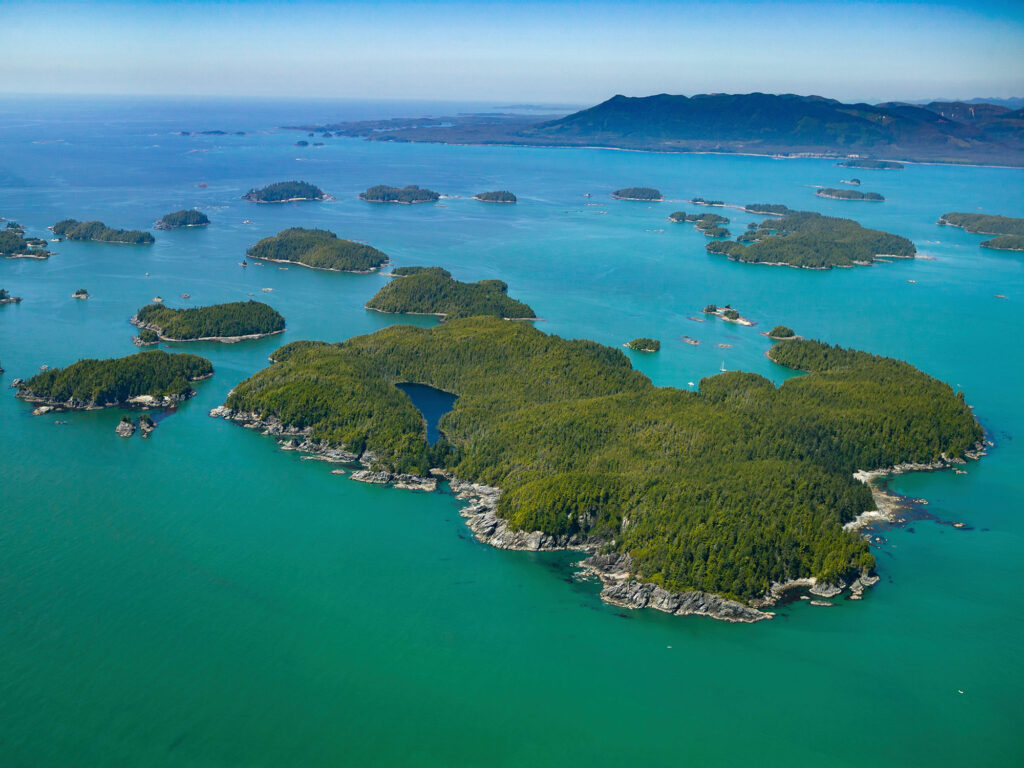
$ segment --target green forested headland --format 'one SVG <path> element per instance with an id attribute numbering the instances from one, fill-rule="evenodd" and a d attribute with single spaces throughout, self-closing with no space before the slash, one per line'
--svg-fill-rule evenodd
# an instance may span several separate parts
<path id="1" fill-rule="evenodd" d="M 611 194 L 614 198 L 626 200 L 655 201 L 659 201 L 663 199 L 662 193 L 658 189 L 643 187 L 631 187 L 617 190 Z"/>
<path id="2" fill-rule="evenodd" d="M 470 283 L 454 280 L 449 272 L 439 267 L 403 267 L 393 270 L 394 279 L 384 286 L 366 304 L 367 308 L 385 312 L 434 314 L 449 318 L 468 317 L 474 315 L 488 315 L 513 319 L 534 318 L 534 312 L 529 306 L 507 296 L 508 285 L 501 280 L 486 280 Z"/>
<path id="3" fill-rule="evenodd" d="M 441 466 L 460 478 L 503 488 L 498 510 L 513 529 L 584 535 L 604 542 L 605 550 L 630 553 L 636 577 L 675 590 L 694 589 L 747 599 L 763 593 L 773 581 L 811 575 L 831 582 L 873 566 L 866 541 L 841 526 L 874 504 L 868 488 L 852 479 L 853 471 L 961 455 L 983 435 L 965 402 L 951 388 L 902 362 L 813 342 L 781 341 L 772 354 L 781 363 L 812 372 L 775 387 L 766 377 L 736 371 L 701 380 L 699 393 L 658 386 L 633 369 L 622 352 L 590 341 L 551 337 L 526 324 L 473 316 L 428 329 L 399 325 L 337 344 L 298 341 L 275 352 L 276 363 L 236 386 L 226 403 L 228 408 L 277 418 L 354 452 L 373 451 L 380 467 L 421 474 Z M 454 408 L 439 421 L 444 438 L 428 446 L 422 416 L 394 384 L 416 381 L 458 395 Z"/>
<path id="4" fill-rule="evenodd" d="M 949 212 L 940 217 L 939 223 L 962 228 L 967 232 L 983 234 L 1002 235 L 1024 235 L 1024 218 L 1017 218 L 994 215 L 970 213 Z"/>
<path id="5" fill-rule="evenodd" d="M 857 201 L 883 201 L 886 199 L 881 194 L 873 192 L 862 192 L 857 190 L 830 188 L 819 188 L 816 192 L 817 196 L 834 199 Z"/>
<path id="6" fill-rule="evenodd" d="M 273 203 L 308 200 L 320 201 L 326 198 L 326 194 L 319 187 L 304 181 L 288 181 L 274 183 L 260 189 L 252 189 L 244 195 L 243 199 L 255 202 L 268 203 Z"/>
<path id="7" fill-rule="evenodd" d="M 416 203 L 435 202 L 440 198 L 439 194 L 433 190 L 422 188 L 416 185 L 410 185 L 402 188 L 385 185 L 376 185 L 359 194 L 359 198 L 368 202 L 412 204 Z"/>
<path id="8" fill-rule="evenodd" d="M 175 309 L 156 303 L 145 306 L 136 313 L 134 323 L 142 327 L 150 326 L 166 340 L 188 340 L 217 337 L 234 337 L 275 333 L 285 330 L 285 320 L 283 316 L 267 304 L 250 300 L 243 302 L 226 303 L 202 307 Z"/>
<path id="9" fill-rule="evenodd" d="M 213 367 L 209 360 L 192 354 L 172 354 L 155 349 L 125 357 L 101 360 L 83 359 L 62 369 L 50 369 L 33 376 L 18 387 L 17 396 L 62 404 L 74 408 L 101 407 L 125 404 L 132 398 L 144 395 L 185 399 L 194 394 L 190 382 L 212 375 Z"/>
<path id="10" fill-rule="evenodd" d="M 150 232 L 134 230 L 113 229 L 98 221 L 81 222 L 74 219 L 66 219 L 58 222 L 51 227 L 52 231 L 59 237 L 63 237 L 69 240 L 81 240 L 127 244 L 151 244 L 156 241 Z"/>
<path id="11" fill-rule="evenodd" d="M 1002 235 L 980 243 L 981 247 L 999 250 L 1003 250 L 1020 251 L 1024 250 L 1024 235 Z"/>
<path id="12" fill-rule="evenodd" d="M 508 191 L 492 191 L 477 194 L 474 199 L 485 202 L 506 203 L 517 203 L 517 196 Z"/>
<path id="13" fill-rule="evenodd" d="M 263 238 L 247 250 L 247 255 L 252 258 L 295 263 L 318 269 L 365 273 L 377 269 L 388 261 L 388 255 L 368 245 L 339 238 L 334 232 L 319 229 L 289 228 L 272 237 Z"/>
<path id="14" fill-rule="evenodd" d="M 203 213 L 194 209 L 185 209 L 164 215 L 153 227 L 166 230 L 184 227 L 195 227 L 208 225 L 210 222 L 209 218 Z"/>
<path id="15" fill-rule="evenodd" d="M 760 223 L 756 232 L 743 234 L 744 242 L 754 241 L 749 245 L 734 241 L 715 241 L 707 244 L 706 249 L 712 253 L 724 254 L 731 259 L 749 263 L 781 264 L 810 268 L 826 268 L 872 263 L 876 256 L 913 257 L 917 250 L 910 240 L 894 234 L 865 228 L 854 220 L 825 216 L 810 212 L 795 212 L 779 218 L 767 219 Z"/>

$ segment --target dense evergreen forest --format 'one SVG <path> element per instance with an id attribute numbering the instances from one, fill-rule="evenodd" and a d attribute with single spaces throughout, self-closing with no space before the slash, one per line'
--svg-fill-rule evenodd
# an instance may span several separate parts
<path id="1" fill-rule="evenodd" d="M 50 252 L 43 248 L 46 242 L 36 238 L 24 238 L 24 230 L 17 228 L 6 228 L 0 231 L 0 257 L 32 256 L 39 258 L 49 257 Z"/>
<path id="2" fill-rule="evenodd" d="M 617 190 L 611 194 L 613 198 L 625 200 L 654 201 L 659 201 L 663 199 L 662 193 L 658 189 L 643 187 L 631 187 Z"/>
<path id="3" fill-rule="evenodd" d="M 873 192 L 862 192 L 858 190 L 854 190 L 830 188 L 819 188 L 816 192 L 817 196 L 834 199 L 857 201 L 883 201 L 886 199 L 881 194 Z"/>
<path id="4" fill-rule="evenodd" d="M 71 240 L 79 240 L 128 244 L 151 244 L 156 241 L 151 233 L 137 230 L 113 229 L 98 221 L 80 222 L 74 219 L 66 219 L 58 222 L 51 227 L 55 235 Z"/>
<path id="5" fill-rule="evenodd" d="M 422 474 L 432 467 L 445 467 L 457 477 L 504 488 L 498 510 L 514 529 L 581 535 L 604 542 L 605 550 L 630 553 L 636 577 L 676 590 L 695 589 L 747 599 L 763 593 L 773 581 L 811 575 L 831 582 L 873 566 L 866 542 L 841 525 L 874 505 L 868 488 L 852 479 L 852 471 L 961 455 L 983 435 L 965 402 L 951 388 L 902 362 L 813 342 L 781 341 L 773 356 L 783 364 L 813 372 L 776 387 L 766 377 L 733 371 L 700 381 L 699 393 L 657 387 L 631 367 L 623 352 L 588 341 L 549 336 L 528 325 L 475 316 L 428 328 L 394 326 L 337 344 L 298 341 L 276 351 L 275 363 L 237 386 L 227 399 L 227 408 L 274 417 L 357 453 L 372 450 L 378 467 Z M 394 384 L 418 382 L 458 395 L 453 410 L 441 419 L 442 440 L 428 446 L 422 416 Z"/>
<path id="6" fill-rule="evenodd" d="M 250 300 L 243 302 L 235 302 L 195 308 L 173 309 L 162 304 L 150 304 L 140 309 L 133 320 L 134 324 L 155 331 L 166 340 L 190 340 L 215 337 L 234 337 L 281 332 L 285 329 L 285 320 L 283 316 L 267 304 Z"/>
<path id="7" fill-rule="evenodd" d="M 762 214 L 771 214 L 784 215 L 797 212 L 785 205 L 781 204 L 767 204 L 760 203 L 756 204 L 748 204 L 744 206 L 744 210 L 749 213 Z"/>
<path id="8" fill-rule="evenodd" d="M 768 334 L 770 338 L 779 339 L 792 338 L 796 333 L 789 327 L 781 325 L 775 325 Z"/>
<path id="9" fill-rule="evenodd" d="M 155 223 L 154 228 L 158 229 L 167 230 L 184 227 L 195 227 L 208 225 L 210 222 L 209 218 L 203 213 L 194 209 L 184 209 L 179 211 L 167 214 Z"/>
<path id="10" fill-rule="evenodd" d="M 942 215 L 939 220 L 939 224 L 960 227 L 966 231 L 973 233 L 999 235 L 1024 235 L 1024 218 L 1017 218 L 993 215 L 951 212 Z"/>
<path id="11" fill-rule="evenodd" d="M 838 164 L 842 167 L 881 170 L 897 170 L 905 168 L 902 163 L 891 161 L 875 160 L 863 158 L 852 158 Z"/>
<path id="12" fill-rule="evenodd" d="M 17 397 L 63 404 L 72 408 L 104 407 L 125 404 L 132 398 L 144 395 L 160 398 L 185 399 L 194 394 L 190 382 L 212 375 L 213 367 L 209 360 L 192 354 L 170 354 L 156 349 L 126 357 L 101 360 L 85 359 L 61 369 L 50 369 L 33 376 L 18 387 Z"/>
<path id="13" fill-rule="evenodd" d="M 669 215 L 669 220 L 674 223 L 694 223 L 696 228 L 709 237 L 726 237 L 730 235 L 729 230 L 722 225 L 729 223 L 730 219 L 726 217 L 711 213 L 700 214 L 702 213 L 689 214 L 683 211 L 675 211 Z"/>
<path id="14" fill-rule="evenodd" d="M 1000 250 L 1024 251 L 1024 235 L 1003 235 L 980 243 L 981 248 L 982 247 Z"/>
<path id="15" fill-rule="evenodd" d="M 483 202 L 506 203 L 517 203 L 517 196 L 508 191 L 492 191 L 476 194 L 475 199 Z"/>
<path id="16" fill-rule="evenodd" d="M 376 295 L 366 304 L 367 308 L 385 312 L 433 314 L 442 316 L 446 319 L 476 315 L 488 315 L 506 318 L 532 318 L 536 315 L 528 305 L 507 296 L 507 284 L 499 280 L 485 280 L 474 283 L 467 283 L 455 280 L 448 271 L 438 267 L 403 267 L 393 270 L 394 279 L 380 289 Z"/>
<path id="17" fill-rule="evenodd" d="M 723 254 L 731 259 L 751 263 L 780 264 L 810 268 L 828 268 L 872 263 L 879 255 L 911 258 L 917 253 L 912 241 L 897 235 L 865 228 L 853 220 L 826 216 L 810 212 L 795 212 L 779 218 L 767 219 L 760 223 L 755 234 L 743 236 L 750 245 L 734 241 L 716 241 L 708 243 L 706 248 L 709 252 Z"/>
<path id="18" fill-rule="evenodd" d="M 319 187 L 304 181 L 288 181 L 274 183 L 260 189 L 252 189 L 242 197 L 250 201 L 264 203 L 275 203 L 308 200 L 318 201 L 327 198 L 326 194 Z"/>
<path id="19" fill-rule="evenodd" d="M 334 232 L 318 229 L 289 228 L 274 236 L 262 239 L 248 249 L 247 254 L 250 258 L 301 264 L 313 268 L 337 271 L 365 273 L 379 268 L 388 261 L 388 255 L 368 245 L 339 238 Z"/>
<path id="20" fill-rule="evenodd" d="M 435 202 L 441 197 L 437 192 L 414 185 L 410 185 L 402 188 L 384 185 L 376 185 L 359 194 L 359 198 L 369 202 L 410 204 L 430 202 Z"/>

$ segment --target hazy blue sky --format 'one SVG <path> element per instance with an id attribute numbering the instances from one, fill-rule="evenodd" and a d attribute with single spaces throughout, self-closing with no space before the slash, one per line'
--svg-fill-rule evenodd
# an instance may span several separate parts
<path id="1" fill-rule="evenodd" d="M 0 46 L 0 91 L 27 93 L 126 93 L 548 101 L 591 103 L 617 93 L 629 94 L 768 91 L 821 94 L 846 100 L 867 100 L 1024 95 L 1024 2 L 779 2 L 750 0 L 726 2 L 457 2 L 441 0 L 379 0 L 375 2 L 134 2 L 82 3 L 0 0 L 3 40 Z"/>

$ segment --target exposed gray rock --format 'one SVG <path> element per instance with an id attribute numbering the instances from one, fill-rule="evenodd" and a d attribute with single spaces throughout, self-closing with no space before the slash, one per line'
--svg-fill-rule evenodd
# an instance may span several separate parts
<path id="1" fill-rule="evenodd" d="M 629 608 L 651 608 L 675 615 L 700 615 L 736 623 L 751 623 L 772 618 L 773 615 L 722 597 L 698 591 L 670 592 L 657 585 L 630 580 L 606 582 L 601 594 L 602 599 L 613 604 Z"/>
<path id="2" fill-rule="evenodd" d="M 128 438 L 135 434 L 136 428 L 135 422 L 123 420 L 120 421 L 115 430 L 118 435 L 124 438 Z"/>
<path id="3" fill-rule="evenodd" d="M 429 492 L 436 490 L 437 480 L 432 477 L 425 477 L 408 474 L 398 474 L 382 471 L 359 470 L 352 473 L 351 480 L 368 483 L 392 485 L 396 488 Z"/>

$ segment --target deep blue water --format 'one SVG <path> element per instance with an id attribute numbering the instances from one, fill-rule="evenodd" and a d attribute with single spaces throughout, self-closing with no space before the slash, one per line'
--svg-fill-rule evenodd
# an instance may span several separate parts
<path id="1" fill-rule="evenodd" d="M 440 438 L 441 434 L 438 428 L 438 423 L 442 417 L 454 407 L 457 396 L 451 394 L 426 385 L 414 383 L 400 383 L 396 386 L 407 394 L 412 402 L 425 418 L 428 443 L 433 444 Z"/>
<path id="2" fill-rule="evenodd" d="M 813 185 L 832 186 L 854 174 L 826 160 L 373 143 L 343 139 L 300 149 L 279 124 L 472 110 L 493 106 L 382 103 L 4 99 L 0 104 L 0 214 L 39 234 L 61 217 L 98 218 L 115 227 L 147 228 L 165 212 L 199 205 L 213 221 L 207 229 L 160 232 L 151 248 L 60 242 L 49 261 L 0 261 L 0 284 L 25 300 L 0 309 L 0 436 L 0 764 L 194 766 L 679 764 L 812 766 L 1017 765 L 1020 757 L 1024 558 L 1024 406 L 1016 390 L 1024 375 L 1024 257 L 979 249 L 982 237 L 935 225 L 939 214 L 956 209 L 1024 216 L 1024 170 L 913 165 L 900 172 L 855 172 L 886 203 L 861 204 L 815 198 Z M 539 329 L 617 346 L 637 336 L 658 337 L 662 352 L 625 354 L 658 385 L 689 387 L 726 366 L 782 380 L 791 374 L 766 360 L 764 331 L 781 322 L 808 336 L 905 359 L 963 391 L 996 446 L 965 474 L 902 475 L 892 487 L 927 501 L 935 518 L 968 523 L 963 531 L 925 519 L 878 534 L 879 585 L 861 603 L 787 606 L 775 620 L 749 627 L 617 610 L 598 601 L 596 585 L 572 579 L 571 556 L 494 551 L 469 537 L 451 496 L 365 486 L 277 447 L 273 440 L 207 416 L 235 384 L 263 367 L 275 347 L 299 339 L 340 340 L 397 322 L 433 325 L 433 318 L 383 315 L 363 308 L 386 278 L 237 265 L 249 244 L 289 226 L 321 226 L 381 248 L 399 265 L 441 265 L 463 280 L 501 279 L 542 317 Z M 239 345 L 164 345 L 209 356 L 217 372 L 147 440 L 115 437 L 115 411 L 36 417 L 5 386 L 48 365 L 134 353 L 128 317 L 158 294 L 174 307 L 243 299 L 252 293 L 286 315 L 285 334 Z M 701 233 L 665 220 L 691 196 L 789 205 L 853 218 L 912 238 L 925 259 L 826 272 L 737 264 L 706 254 Z M 294 177 L 316 183 L 336 198 L 320 204 L 256 206 L 238 199 L 249 188 Z M 355 196 L 376 183 L 419 184 L 452 196 L 433 206 L 373 206 Z M 759 324 L 753 328 L 691 320 L 707 303 L 731 304 Z M 608 192 L 637 185 L 659 187 L 671 201 L 652 204 L 611 201 Z M 516 206 L 483 205 L 468 198 L 488 189 L 509 189 L 520 197 Z M 728 210 L 734 234 L 756 217 Z M 246 131 L 244 136 L 180 136 L 202 130 Z M 81 286 L 94 298 L 69 298 Z"/>

